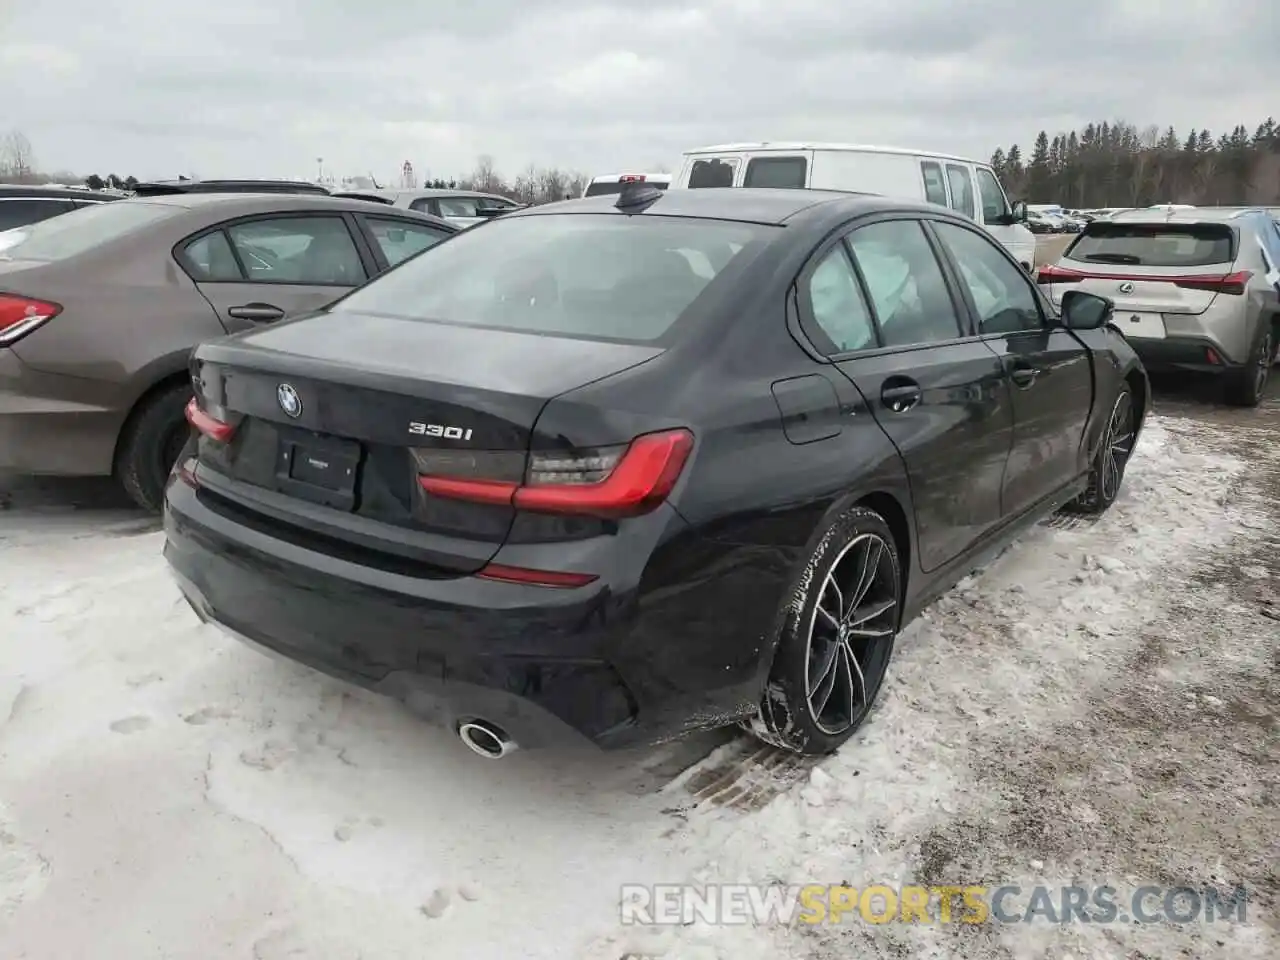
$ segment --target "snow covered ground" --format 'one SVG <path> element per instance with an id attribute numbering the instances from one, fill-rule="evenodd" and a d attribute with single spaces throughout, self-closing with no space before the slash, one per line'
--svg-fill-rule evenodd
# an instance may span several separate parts
<path id="1" fill-rule="evenodd" d="M 521 751 L 499 764 L 476 759 L 449 733 L 425 727 L 394 705 L 245 648 L 198 624 L 166 577 L 154 528 L 123 509 L 68 509 L 37 501 L 0 513 L 0 956 L 31 960 L 464 958 L 616 960 L 630 954 L 678 960 L 888 957 L 1051 959 L 1280 956 L 1276 922 L 1280 671 L 1279 420 L 1274 409 L 1223 417 L 1177 403 L 1152 422 L 1131 465 L 1122 500 L 1097 524 L 1045 524 L 942 600 L 903 635 L 881 703 L 860 737 L 816 767 L 726 734 L 623 755 Z M 1248 885 L 1251 899 L 1245 925 L 909 925 L 620 927 L 620 887 L 634 883 L 1072 883 Z"/>

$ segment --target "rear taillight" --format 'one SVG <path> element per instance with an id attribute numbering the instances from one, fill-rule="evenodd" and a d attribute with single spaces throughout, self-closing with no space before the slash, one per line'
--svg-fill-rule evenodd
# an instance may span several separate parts
<path id="1" fill-rule="evenodd" d="M 202 435 L 220 443 L 227 443 L 235 433 L 235 426 L 214 417 L 200 407 L 198 400 L 193 397 L 189 402 L 185 411 L 186 418 L 189 424 Z"/>
<path id="2" fill-rule="evenodd" d="M 432 495 L 489 504 L 503 504 L 534 512 L 616 518 L 637 516 L 650 512 L 666 500 L 680 476 L 694 443 L 693 433 L 683 428 L 638 436 L 627 446 L 572 453 L 534 453 L 522 481 L 494 478 L 478 473 L 486 456 L 506 457 L 502 454 L 461 455 L 456 466 L 467 468 L 450 470 L 435 462 L 434 451 L 415 451 L 422 488 Z"/>
<path id="3" fill-rule="evenodd" d="M 1083 280 L 1086 275 L 1052 265 L 1044 265 L 1039 268 L 1036 275 L 1037 283 L 1041 284 L 1062 283 L 1074 283 Z"/>
<path id="4" fill-rule="evenodd" d="M 58 304 L 11 294 L 0 294 L 0 346 L 5 346 L 13 343 L 30 333 L 60 313 L 63 308 Z"/>
<path id="5" fill-rule="evenodd" d="M 1178 287 L 1228 295 L 1244 295 L 1253 274 L 1249 271 L 1239 271 L 1225 275 L 1188 276 L 1173 278 L 1172 282 Z"/>
<path id="6" fill-rule="evenodd" d="M 1244 295 L 1252 275 L 1250 271 L 1240 271 L 1228 274 L 1172 276 L 1138 275 L 1115 273 L 1100 273 L 1077 271 L 1053 265 L 1044 265 L 1037 270 L 1037 282 L 1041 284 L 1063 284 L 1076 283 L 1086 279 L 1116 281 L 1169 283 L 1180 288 L 1232 295 Z"/>
<path id="7" fill-rule="evenodd" d="M 619 177 L 619 183 L 624 183 L 645 182 L 646 178 L 644 174 L 635 174 L 631 175 L 624 175 Z"/>

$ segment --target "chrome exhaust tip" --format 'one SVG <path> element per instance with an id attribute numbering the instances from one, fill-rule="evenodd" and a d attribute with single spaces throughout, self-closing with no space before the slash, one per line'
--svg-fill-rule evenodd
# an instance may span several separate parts
<path id="1" fill-rule="evenodd" d="M 460 723 L 457 728 L 457 732 L 464 745 L 478 755 L 487 759 L 501 759 L 517 748 L 517 744 L 513 741 L 499 728 L 482 720 L 475 720 Z"/>

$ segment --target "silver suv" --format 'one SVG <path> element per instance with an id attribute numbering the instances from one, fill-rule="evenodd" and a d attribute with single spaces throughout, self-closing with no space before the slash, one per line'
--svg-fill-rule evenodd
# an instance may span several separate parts
<path id="1" fill-rule="evenodd" d="M 1111 220 L 1091 222 L 1056 264 L 1041 267 L 1036 277 L 1057 307 L 1067 290 L 1082 290 L 1111 298 L 1116 304 L 1115 321 L 1150 371 L 1176 369 L 1209 372 L 1223 375 L 1228 402 L 1243 406 L 1257 406 L 1280 350 L 1280 230 L 1271 215 L 1264 210 L 1232 208 L 1157 209 L 1118 212 Z"/>

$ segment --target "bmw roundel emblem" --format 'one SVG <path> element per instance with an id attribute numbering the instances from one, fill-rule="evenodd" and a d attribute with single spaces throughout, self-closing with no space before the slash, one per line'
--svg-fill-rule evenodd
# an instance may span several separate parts
<path id="1" fill-rule="evenodd" d="M 288 417 L 296 419 L 301 415 L 303 407 L 302 402 L 295 388 L 287 383 L 280 383 L 277 388 L 277 398 L 279 406 Z"/>

